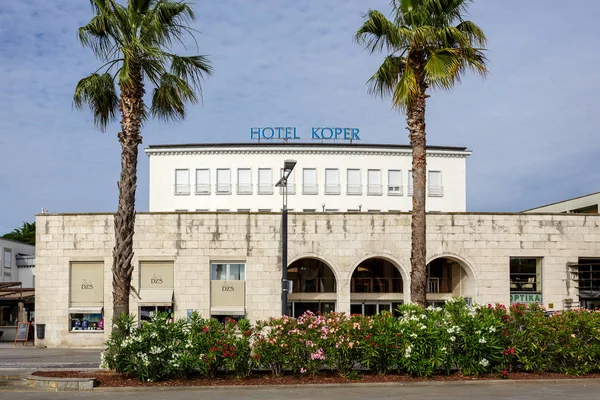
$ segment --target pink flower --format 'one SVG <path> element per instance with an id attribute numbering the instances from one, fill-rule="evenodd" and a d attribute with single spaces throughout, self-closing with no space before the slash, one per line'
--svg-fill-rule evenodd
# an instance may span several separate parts
<path id="1" fill-rule="evenodd" d="M 575 338 L 576 336 L 576 334 L 571 334 L 571 337 Z"/>
<path id="2" fill-rule="evenodd" d="M 354 345 L 354 342 L 350 342 L 348 345 L 349 348 L 352 349 Z"/>
<path id="3" fill-rule="evenodd" d="M 300 369 L 300 373 L 304 374 L 306 371 L 306 369 L 302 368 Z"/>

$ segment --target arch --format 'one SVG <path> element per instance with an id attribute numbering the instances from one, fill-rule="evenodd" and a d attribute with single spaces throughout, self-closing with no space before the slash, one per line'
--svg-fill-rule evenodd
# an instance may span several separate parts
<path id="1" fill-rule="evenodd" d="M 477 282 L 477 278 L 476 273 L 471 264 L 465 259 L 457 254 L 451 253 L 442 253 L 431 257 L 427 260 L 426 265 L 430 264 L 433 261 L 437 259 L 444 258 L 450 259 L 460 264 L 468 275 L 468 277 L 474 280 L 474 282 Z"/>
<path id="2" fill-rule="evenodd" d="M 354 272 L 359 265 L 368 259 L 377 258 L 383 259 L 389 262 L 396 267 L 402 278 L 404 282 L 410 282 L 410 273 L 399 260 L 388 254 L 377 253 L 375 254 L 370 254 L 363 257 L 356 263 L 352 267 L 347 276 L 346 281 L 350 281 Z"/>
<path id="3" fill-rule="evenodd" d="M 434 274 L 433 268 L 436 267 L 438 275 L 437 277 L 428 276 L 428 293 L 432 294 L 437 293 L 450 293 L 455 296 L 458 295 L 466 297 L 470 297 L 472 301 L 477 301 L 478 294 L 477 275 L 471 264 L 465 259 L 458 254 L 450 253 L 442 253 L 429 257 L 427 264 L 428 273 Z M 437 265 L 431 264 L 438 260 L 447 260 L 459 266 L 458 275 L 458 283 L 455 279 L 457 278 L 455 269 L 449 269 L 449 263 L 437 263 Z M 466 280 L 461 276 L 463 271 L 466 275 Z M 443 287 L 447 288 L 444 291 Z"/>
<path id="4" fill-rule="evenodd" d="M 291 265 L 291 264 L 301 259 L 308 258 L 312 258 L 321 261 L 327 265 L 331 270 L 335 276 L 336 282 L 340 282 L 340 274 L 339 270 L 334 263 L 331 262 L 331 260 L 316 253 L 303 253 L 292 258 L 288 259 L 288 269 Z"/>
<path id="5" fill-rule="evenodd" d="M 407 280 L 403 270 L 397 261 L 393 260 L 388 256 L 371 255 L 361 259 L 352 269 L 348 280 L 351 284 L 350 293 L 405 293 Z M 366 276 L 360 277 L 356 275 L 362 272 L 358 270 L 363 265 L 363 272 Z M 374 263 L 379 260 L 384 263 Z M 400 282 L 396 281 L 399 277 Z"/>
<path id="6" fill-rule="evenodd" d="M 338 292 L 339 281 L 333 268 L 326 262 L 319 257 L 305 256 L 296 259 L 288 264 L 288 279 L 294 282 L 297 293 L 334 293 Z"/>

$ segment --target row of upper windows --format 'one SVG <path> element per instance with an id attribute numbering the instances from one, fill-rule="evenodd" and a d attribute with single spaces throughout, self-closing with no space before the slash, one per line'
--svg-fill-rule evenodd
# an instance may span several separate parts
<path id="1" fill-rule="evenodd" d="M 366 194 L 371 195 L 382 195 L 386 186 L 388 195 L 404 195 L 403 171 L 396 169 L 387 170 L 387 185 L 384 186 L 381 169 L 368 169 L 366 176 Z M 341 195 L 340 170 L 333 168 L 325 168 L 324 173 L 324 194 L 333 195 Z M 309 195 L 314 195 L 319 193 L 318 177 L 317 168 L 302 168 L 302 194 Z M 363 195 L 362 169 L 346 169 L 346 195 Z M 273 172 L 271 168 L 258 168 L 256 194 L 274 194 Z M 253 181 L 251 168 L 237 168 L 237 175 L 236 193 L 246 195 L 254 193 Z M 196 194 L 203 195 L 211 194 L 212 190 L 210 169 L 195 169 L 195 183 L 193 190 Z M 175 169 L 175 175 L 174 194 L 179 195 L 189 195 L 192 191 L 189 169 Z M 216 194 L 232 194 L 232 188 L 231 169 L 227 168 L 216 169 L 216 183 L 214 187 Z M 427 179 L 429 196 L 443 196 L 442 176 L 441 171 L 428 171 Z M 287 188 L 288 194 L 296 194 L 294 170 L 287 179 Z M 413 186 L 411 169 L 407 174 L 407 194 L 412 196 Z M 284 173 L 281 169 L 279 177 Z"/>

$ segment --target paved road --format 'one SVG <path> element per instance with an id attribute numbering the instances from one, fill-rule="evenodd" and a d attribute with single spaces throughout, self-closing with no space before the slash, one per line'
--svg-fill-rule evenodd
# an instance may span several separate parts
<path id="1" fill-rule="evenodd" d="M 585 400 L 596 399 L 600 390 L 600 380 L 590 380 L 583 382 L 563 381 L 559 383 L 549 382 L 524 382 L 514 383 L 508 382 L 479 384 L 443 384 L 403 386 L 396 385 L 316 387 L 279 388 L 275 386 L 255 388 L 236 388 L 158 389 L 130 391 L 96 390 L 92 392 L 33 392 L 21 390 L 14 392 L 0 390 L 1 400 L 33 400 L 42 399 L 47 400 L 100 399 L 133 399 L 142 398 L 146 400 L 181 400 L 186 399 L 221 400 L 233 399 L 266 400 L 284 399 L 289 400 L 306 400 L 318 398 L 332 400 L 347 400 L 364 399 L 377 400 L 384 399 L 421 400 L 425 399 L 470 400 L 480 399 L 491 400 L 517 399 L 522 400 Z"/>
<path id="2" fill-rule="evenodd" d="M 2 370 L 53 368 L 99 368 L 101 349 L 57 349 L 37 348 L 30 346 L 25 347 L 19 344 L 16 347 L 9 343 L 0 343 L 0 375 L 3 375 Z"/>

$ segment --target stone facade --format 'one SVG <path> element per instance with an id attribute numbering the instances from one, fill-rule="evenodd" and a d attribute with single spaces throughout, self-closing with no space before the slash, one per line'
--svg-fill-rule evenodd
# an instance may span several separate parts
<path id="1" fill-rule="evenodd" d="M 577 290 L 569 275 L 568 263 L 576 263 L 579 257 L 600 257 L 600 216 L 569 214 L 506 214 L 446 213 L 428 215 L 427 253 L 428 261 L 443 257 L 456 261 L 462 266 L 457 285 L 447 295 L 433 294 L 431 298 L 459 295 L 470 297 L 476 303 L 510 303 L 509 257 L 543 257 L 542 283 L 544 304 L 561 310 L 565 298 L 577 299 Z M 204 316 L 210 316 L 210 261 L 240 261 L 246 264 L 246 317 L 254 321 L 281 314 L 281 215 L 274 213 L 138 213 L 134 243 L 134 263 L 133 287 L 138 288 L 139 274 L 136 267 L 143 261 L 172 261 L 174 265 L 174 309 L 176 317 L 185 317 L 188 309 L 195 309 Z M 44 214 L 37 216 L 36 278 L 36 323 L 46 324 L 46 338 L 35 343 L 49 347 L 71 347 L 100 346 L 109 335 L 112 312 L 112 283 L 113 214 Z M 369 294 L 375 299 L 401 298 L 409 302 L 410 272 L 410 213 L 294 213 L 289 216 L 288 241 L 288 263 L 306 257 L 319 258 L 331 268 L 337 281 L 336 302 L 336 311 L 349 312 L 351 303 L 350 278 L 361 261 L 374 257 L 384 258 L 397 267 L 403 279 L 404 294 Z M 69 332 L 68 318 L 70 262 L 104 262 L 104 314 L 107 322 L 105 332 Z M 137 299 L 131 295 L 131 312 L 137 315 Z M 300 299 L 309 294 L 292 294 Z M 313 298 L 326 295 L 316 293 Z"/>

